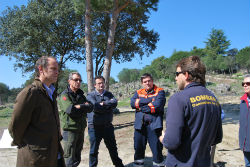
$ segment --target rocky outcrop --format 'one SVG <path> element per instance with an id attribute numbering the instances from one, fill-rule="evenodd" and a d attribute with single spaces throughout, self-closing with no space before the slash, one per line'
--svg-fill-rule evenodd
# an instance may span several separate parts
<path id="1" fill-rule="evenodd" d="M 219 75 L 207 75 L 206 78 L 207 84 L 207 88 L 213 92 L 217 95 L 223 96 L 226 95 L 230 95 L 234 96 L 235 95 L 242 94 L 242 90 L 232 88 L 232 84 L 238 85 L 240 84 L 238 80 L 234 79 L 229 76 Z M 119 83 L 113 84 L 110 86 L 110 90 L 118 100 L 122 100 L 127 98 L 131 98 L 135 92 L 137 90 L 142 88 L 141 84 L 138 80 L 137 82 L 126 83 Z M 178 91 L 177 85 L 176 85 L 174 81 L 171 81 L 162 79 L 158 81 L 153 82 L 158 86 L 164 88 L 165 92 L 166 92 L 166 96 L 170 96 L 176 92 Z"/>

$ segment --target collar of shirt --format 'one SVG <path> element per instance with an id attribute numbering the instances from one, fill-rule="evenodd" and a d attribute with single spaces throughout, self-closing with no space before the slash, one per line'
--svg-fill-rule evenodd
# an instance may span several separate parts
<path id="1" fill-rule="evenodd" d="M 98 95 L 103 96 L 103 95 L 106 91 L 105 90 L 101 93 L 100 93 L 96 90 L 95 90 Z"/>
<path id="2" fill-rule="evenodd" d="M 55 87 L 51 84 L 49 88 L 47 85 L 43 84 L 43 85 L 45 88 L 48 94 L 52 101 L 53 101 L 53 97 L 52 96 L 55 90 Z"/>

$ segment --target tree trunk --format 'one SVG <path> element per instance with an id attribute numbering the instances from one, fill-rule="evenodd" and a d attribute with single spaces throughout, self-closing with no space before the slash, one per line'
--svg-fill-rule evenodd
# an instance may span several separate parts
<path id="1" fill-rule="evenodd" d="M 85 0 L 86 9 L 85 16 L 85 38 L 86 56 L 86 68 L 87 76 L 88 92 L 90 92 L 94 90 L 93 79 L 93 69 L 92 52 L 92 45 L 91 32 L 90 21 L 91 23 L 90 13 L 91 9 L 90 4 L 90 0 Z"/>
<path id="2" fill-rule="evenodd" d="M 115 32 L 117 24 L 117 19 L 121 10 L 128 6 L 129 2 L 128 0 L 124 5 L 120 7 L 118 6 L 119 0 L 114 0 L 114 7 L 112 12 L 112 16 L 110 21 L 110 25 L 108 37 L 106 53 L 103 72 L 103 77 L 104 77 L 106 81 L 105 86 L 108 91 L 109 89 L 109 81 L 111 68 L 112 58 L 114 48 L 114 44 Z"/>

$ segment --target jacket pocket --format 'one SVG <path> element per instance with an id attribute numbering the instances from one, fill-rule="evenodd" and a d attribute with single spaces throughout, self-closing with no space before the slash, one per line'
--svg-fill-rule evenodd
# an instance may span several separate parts
<path id="1" fill-rule="evenodd" d="M 31 158 L 30 163 L 33 165 L 39 165 L 41 166 L 47 164 L 48 162 L 49 157 L 48 152 L 48 147 L 43 147 L 35 145 L 27 145 L 29 151 L 30 157 Z"/>

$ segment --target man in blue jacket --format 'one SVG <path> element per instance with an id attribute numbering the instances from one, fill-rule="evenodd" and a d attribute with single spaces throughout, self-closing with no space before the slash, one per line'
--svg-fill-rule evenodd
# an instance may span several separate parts
<path id="1" fill-rule="evenodd" d="M 239 135 L 239 142 L 240 148 L 243 152 L 245 161 L 245 166 L 250 166 L 250 117 L 249 113 L 250 95 L 250 76 L 249 74 L 244 77 L 244 81 L 242 82 L 242 86 L 244 89 L 245 94 L 241 97 L 240 110 L 240 117 L 239 124 L 240 122 Z"/>
<path id="2" fill-rule="evenodd" d="M 92 167 L 96 167 L 98 163 L 98 151 L 101 140 L 104 139 L 105 144 L 108 149 L 111 159 L 115 167 L 124 167 L 124 166 L 121 159 L 120 159 L 118 155 L 117 148 L 114 131 L 114 128 L 112 124 L 113 116 L 113 111 L 112 111 L 117 105 L 117 101 L 111 92 L 108 91 L 104 89 L 105 87 L 105 81 L 104 77 L 98 75 L 95 79 L 95 90 L 92 92 L 88 94 L 87 98 L 94 106 L 94 107 L 93 111 L 87 114 L 88 120 L 88 131 L 90 143 L 89 166 Z"/>
<path id="3" fill-rule="evenodd" d="M 163 127 L 163 122 L 164 106 L 166 101 L 165 97 L 165 93 L 163 89 L 158 87 L 153 84 L 153 78 L 150 74 L 146 73 L 141 76 L 141 83 L 144 89 L 137 90 L 134 95 L 131 99 L 131 107 L 136 110 L 135 116 L 135 120 L 134 129 L 135 127 L 134 136 L 134 147 L 135 151 L 134 158 L 134 167 L 143 167 L 144 165 L 145 151 L 147 142 L 148 140 L 153 156 L 153 166 L 156 167 L 164 166 L 164 159 L 162 153 L 163 146 L 162 145 L 158 138 L 161 134 Z"/>
<path id="4" fill-rule="evenodd" d="M 168 154 L 165 162 L 165 166 L 170 167 L 176 166 L 191 167 L 210 167 L 210 152 L 211 146 L 220 143 L 222 140 L 222 130 L 221 111 L 221 107 L 216 98 L 209 90 L 205 88 L 205 77 L 206 69 L 204 65 L 197 56 L 191 56 L 181 60 L 176 67 L 176 77 L 175 79 L 178 87 L 181 91 L 175 94 L 169 99 L 167 112 L 166 115 L 166 131 L 162 133 L 160 139 L 164 146 L 164 147 L 168 149 Z"/>

